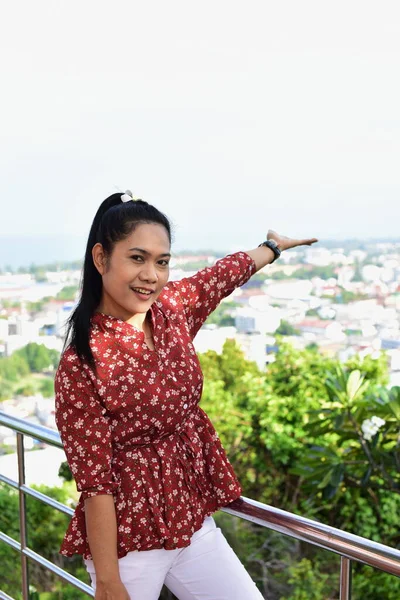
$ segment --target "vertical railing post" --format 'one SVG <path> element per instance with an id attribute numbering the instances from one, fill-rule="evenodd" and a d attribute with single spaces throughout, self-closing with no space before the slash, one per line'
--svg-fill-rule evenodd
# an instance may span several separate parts
<path id="1" fill-rule="evenodd" d="M 340 581 L 340 600 L 351 600 L 351 560 L 341 555 Z"/>
<path id="2" fill-rule="evenodd" d="M 26 508 L 26 498 L 24 493 L 21 488 L 25 483 L 24 437 L 22 433 L 17 432 L 17 446 L 18 468 L 19 496 L 19 510 L 20 532 L 21 556 L 22 593 L 23 600 L 29 600 L 28 564 L 27 558 L 23 551 L 27 546 Z"/>

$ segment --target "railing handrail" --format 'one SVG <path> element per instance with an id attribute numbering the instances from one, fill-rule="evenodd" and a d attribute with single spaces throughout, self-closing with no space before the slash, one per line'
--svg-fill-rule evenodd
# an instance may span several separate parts
<path id="1" fill-rule="evenodd" d="M 16 431 L 52 445 L 63 449 L 62 443 L 58 432 L 45 426 L 39 425 L 8 414 L 0 410 L 0 425 L 11 428 Z"/>
<path id="2" fill-rule="evenodd" d="M 242 497 L 221 510 L 236 516 L 241 517 L 281 533 L 295 538 L 348 558 L 382 570 L 400 577 L 400 550 L 388 546 L 351 533 L 275 507 L 258 502 L 250 498 Z"/>
<path id="3" fill-rule="evenodd" d="M 222 508 L 223 511 L 256 523 L 260 525 L 332 552 L 338 553 L 343 557 L 363 563 L 400 577 L 400 550 L 385 545 L 301 516 L 243 497 L 242 497 L 226 507 Z M 63 448 L 59 434 L 52 429 L 26 421 L 0 411 L 0 425 L 10 428 L 21 434 L 29 436 L 53 446 Z M 54 503 L 52 499 L 41 494 L 41 500 L 60 510 Z M 36 490 L 24 485 L 21 489 L 26 493 L 39 494 Z M 7 483 L 18 488 L 18 483 L 9 479 Z M 3 482 L 7 479 L 2 476 Z"/>

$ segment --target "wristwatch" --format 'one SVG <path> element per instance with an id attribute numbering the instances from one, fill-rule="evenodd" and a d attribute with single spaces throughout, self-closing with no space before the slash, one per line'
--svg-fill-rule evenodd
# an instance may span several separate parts
<path id="1" fill-rule="evenodd" d="M 261 246 L 265 246 L 269 248 L 273 251 L 274 255 L 274 258 L 272 262 L 273 262 L 278 258 L 279 258 L 281 254 L 281 250 L 279 248 L 277 244 L 274 240 L 270 239 L 265 241 L 258 245 Z"/>

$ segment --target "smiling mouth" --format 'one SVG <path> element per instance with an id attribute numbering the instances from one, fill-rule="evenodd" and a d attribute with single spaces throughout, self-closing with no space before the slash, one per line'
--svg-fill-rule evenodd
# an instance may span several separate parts
<path id="1" fill-rule="evenodd" d="M 147 290 L 143 288 L 135 287 L 137 288 L 131 288 L 132 290 L 133 291 L 142 295 L 150 296 L 153 292 L 151 290 Z"/>

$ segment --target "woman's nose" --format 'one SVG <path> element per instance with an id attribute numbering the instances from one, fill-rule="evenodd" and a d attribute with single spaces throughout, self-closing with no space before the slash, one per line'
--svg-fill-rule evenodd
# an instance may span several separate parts
<path id="1" fill-rule="evenodd" d="M 150 264 L 146 264 L 143 268 L 140 273 L 140 279 L 144 281 L 150 281 L 154 282 L 158 280 L 157 272 L 155 266 Z"/>

